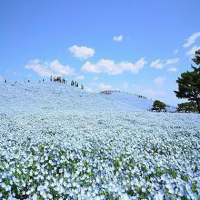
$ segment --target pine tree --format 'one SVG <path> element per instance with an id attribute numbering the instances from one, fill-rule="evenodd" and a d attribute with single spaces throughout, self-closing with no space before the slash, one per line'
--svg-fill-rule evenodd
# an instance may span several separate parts
<path id="1" fill-rule="evenodd" d="M 193 102 L 196 104 L 199 114 L 200 112 L 200 50 L 199 50 L 195 52 L 195 58 L 192 59 L 198 67 L 191 66 L 191 68 L 194 70 L 192 71 L 187 71 L 181 74 L 181 75 L 176 82 L 178 83 L 178 91 L 174 91 L 177 97 L 181 99 L 188 99 L 188 101 Z"/>
<path id="2" fill-rule="evenodd" d="M 178 111 L 181 112 L 198 112 L 197 107 L 195 103 L 196 102 L 187 102 L 179 104 L 178 105 Z"/>

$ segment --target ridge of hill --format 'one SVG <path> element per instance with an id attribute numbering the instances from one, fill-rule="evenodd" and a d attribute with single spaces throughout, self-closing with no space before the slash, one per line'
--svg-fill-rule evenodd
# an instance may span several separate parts
<path id="1" fill-rule="evenodd" d="M 133 112 L 141 111 L 145 111 L 150 110 L 153 104 L 153 101 L 148 99 L 143 98 L 139 98 L 138 96 L 121 92 L 113 92 L 109 95 L 106 95 L 98 93 L 90 93 L 84 90 L 64 84 L 53 82 L 44 82 L 40 83 L 27 83 L 19 84 L 19 83 L 11 85 L 12 84 L 0 84 L 1 96 L 0 95 L 1 106 L 5 110 L 6 108 L 12 112 L 16 112 L 19 109 L 23 108 L 23 111 L 43 109 L 44 111 L 59 110 L 71 110 L 78 111 L 83 110 L 87 112 L 92 110 L 97 112 L 106 111 L 112 112 L 117 110 L 126 112 L 127 111 L 135 111 Z M 167 107 L 168 111 L 173 111 L 172 107 Z"/>

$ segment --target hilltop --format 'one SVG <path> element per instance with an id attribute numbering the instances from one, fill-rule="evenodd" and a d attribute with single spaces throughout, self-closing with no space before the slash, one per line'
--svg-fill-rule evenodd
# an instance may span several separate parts
<path id="1" fill-rule="evenodd" d="M 39 110 L 39 109 L 44 111 L 59 110 L 67 111 L 71 110 L 76 111 L 95 111 L 99 112 L 104 111 L 110 112 L 118 110 L 119 111 L 129 112 L 148 111 L 153 106 L 153 101 L 145 98 L 140 98 L 136 95 L 130 94 L 123 92 L 113 92 L 109 95 L 98 93 L 91 93 L 86 91 L 79 88 L 73 87 L 71 85 L 63 84 L 55 82 L 43 82 L 39 83 L 30 83 L 18 84 L 20 83 L 12 84 L 0 84 L 1 96 L 1 107 L 8 110 L 12 109 L 13 111 L 17 112 L 17 110 L 23 108 L 23 111 L 34 110 Z M 168 111 L 174 111 L 175 109 L 169 106 L 167 108 Z"/>

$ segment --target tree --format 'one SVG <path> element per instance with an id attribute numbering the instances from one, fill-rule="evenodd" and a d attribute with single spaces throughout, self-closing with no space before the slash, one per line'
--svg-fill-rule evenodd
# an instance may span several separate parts
<path id="1" fill-rule="evenodd" d="M 176 81 L 178 84 L 178 91 L 174 91 L 177 97 L 181 99 L 188 99 L 188 101 L 193 102 L 195 103 L 198 111 L 200 114 L 200 50 L 199 50 L 195 52 L 195 58 L 192 59 L 198 67 L 195 67 L 191 65 L 191 69 L 192 67 L 193 71 L 187 71 L 181 74 L 181 77 L 176 80 Z"/>
<path id="2" fill-rule="evenodd" d="M 181 112 L 198 112 L 196 103 L 194 102 L 186 102 L 184 103 L 178 104 L 178 111 Z"/>
<path id="3" fill-rule="evenodd" d="M 162 110 L 166 111 L 166 104 L 158 100 L 155 100 L 153 104 L 153 106 L 151 110 L 155 110 L 160 112 Z"/>

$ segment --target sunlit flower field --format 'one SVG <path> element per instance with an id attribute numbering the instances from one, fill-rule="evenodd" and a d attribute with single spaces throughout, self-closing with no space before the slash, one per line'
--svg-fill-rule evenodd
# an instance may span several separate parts
<path id="1" fill-rule="evenodd" d="M 6 84 L 0 84 L 0 199 L 81 199 L 85 200 L 94 199 L 98 200 L 111 199 L 121 199 L 126 200 L 130 199 L 181 200 L 200 200 L 200 114 L 156 113 L 148 112 L 147 107 L 151 104 L 147 99 L 135 104 L 125 103 L 101 94 L 91 94 L 81 89 L 58 83 L 28 83 L 14 85 Z"/>

